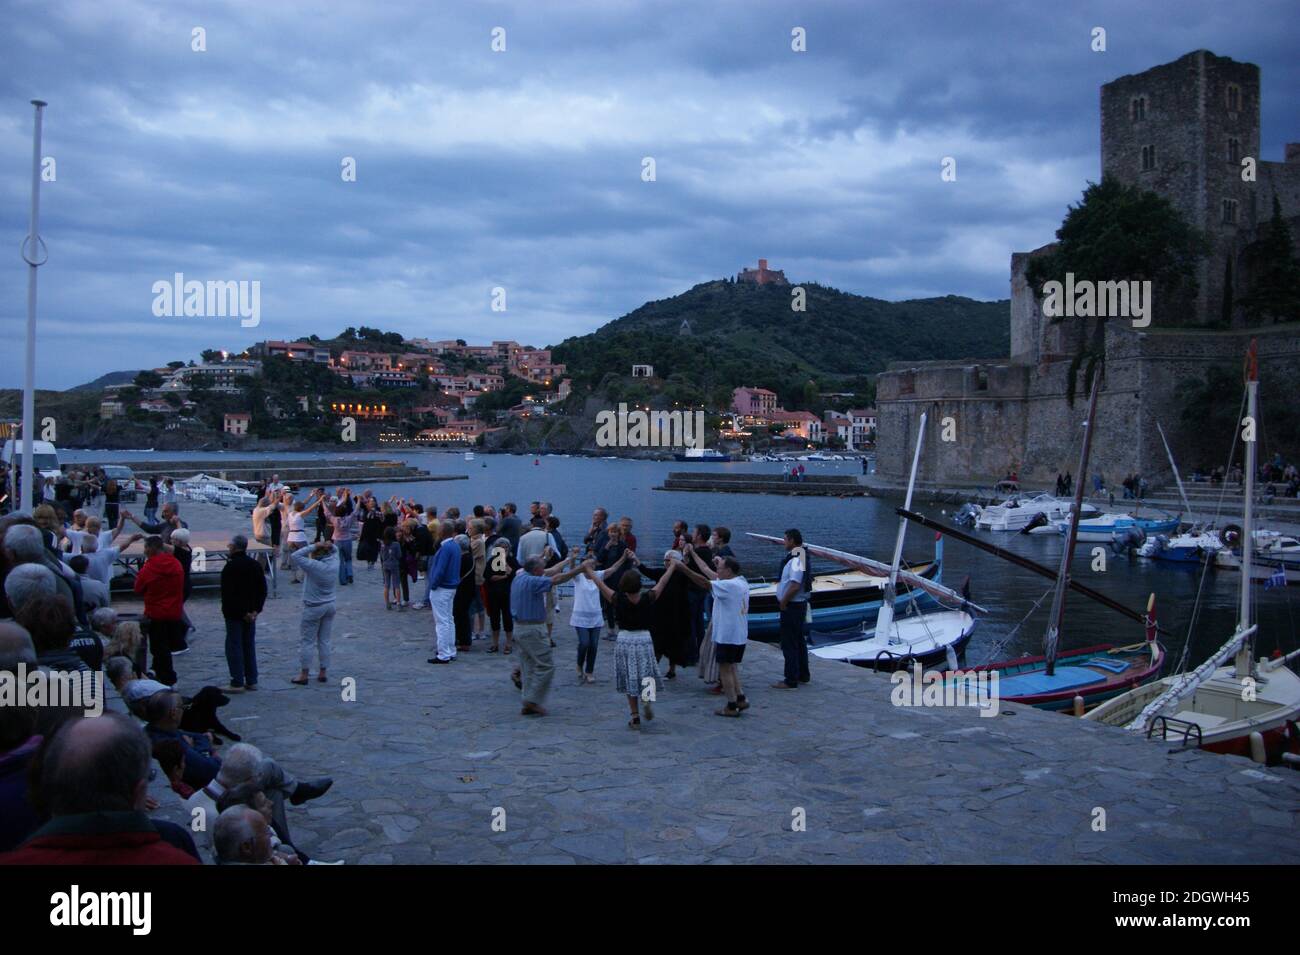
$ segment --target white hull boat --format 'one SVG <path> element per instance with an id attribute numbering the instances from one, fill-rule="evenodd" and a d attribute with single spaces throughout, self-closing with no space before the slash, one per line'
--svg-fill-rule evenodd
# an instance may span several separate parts
<path id="1" fill-rule="evenodd" d="M 1013 497 L 1001 504 L 982 507 L 974 524 L 977 530 L 1010 532 L 1023 530 L 1041 513 L 1048 522 L 1068 520 L 1073 502 L 1044 493 L 1038 495 Z M 1098 513 L 1095 507 L 1084 505 L 1083 514 Z"/>

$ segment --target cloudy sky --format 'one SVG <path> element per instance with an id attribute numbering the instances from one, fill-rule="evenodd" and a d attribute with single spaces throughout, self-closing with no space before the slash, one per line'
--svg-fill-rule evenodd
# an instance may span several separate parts
<path id="1" fill-rule="evenodd" d="M 199 351 L 371 325 L 413 336 L 552 343 L 765 257 L 793 278 L 890 299 L 957 293 L 987 299 L 1006 297 L 1009 253 L 1048 242 L 1065 209 L 1098 174 L 1098 86 L 1203 47 L 1262 67 L 1264 158 L 1280 160 L 1285 139 L 1300 139 L 1300 43 L 1294 2 L 1227 4 L 1199 0 L 823 2 L 599 0 L 431 3 L 426 0 L 312 3 L 278 0 L 201 3 L 124 0 L 6 0 L 0 10 L 0 247 L 0 387 L 20 387 L 27 270 L 16 252 L 27 227 L 33 97 L 48 100 L 43 154 L 54 159 L 57 179 L 43 186 L 41 230 L 51 257 L 40 271 L 38 386 L 64 389 L 110 371 L 198 357 Z M 261 282 L 260 325 L 242 329 L 236 317 L 155 318 L 152 285 L 179 272 L 189 279 Z M 957 158 L 957 181 L 940 181 L 943 156 Z M 1090 31 L 1106 28 L 1107 51 L 1092 52 Z M 807 52 L 791 51 L 791 30 L 805 29 Z M 491 310 L 492 288 L 506 289 L 506 311 Z M 343 157 L 356 160 L 356 182 L 342 180 Z M 654 157 L 656 181 L 642 181 L 643 158 Z M 495 27 L 504 28 L 505 52 L 492 51 Z M 193 51 L 195 27 L 205 31 L 206 52 Z"/>

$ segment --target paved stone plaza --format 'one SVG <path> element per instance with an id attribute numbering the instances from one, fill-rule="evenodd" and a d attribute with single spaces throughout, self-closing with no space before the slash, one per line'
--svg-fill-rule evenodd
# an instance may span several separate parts
<path id="1" fill-rule="evenodd" d="M 739 720 L 716 718 L 719 697 L 706 693 L 691 667 L 664 686 L 654 719 L 637 732 L 626 727 L 626 703 L 612 685 L 613 642 L 601 641 L 594 686 L 578 686 L 574 673 L 575 636 L 565 622 L 557 625 L 556 675 L 545 719 L 523 717 L 508 673 L 518 656 L 488 655 L 480 642 L 449 666 L 431 667 L 432 626 L 429 611 L 384 611 L 379 572 L 358 565 L 356 585 L 340 589 L 330 684 L 290 685 L 297 672 L 299 587 L 281 577 L 279 598 L 270 600 L 258 626 L 260 691 L 233 696 L 222 721 L 300 776 L 332 775 L 331 793 L 289 814 L 295 842 L 315 858 L 360 863 L 1274 863 L 1300 863 L 1300 773 L 1199 752 L 1182 752 L 1063 716 L 1010 705 L 990 719 L 971 709 L 901 709 L 890 704 L 888 679 L 856 667 L 813 660 L 813 683 L 791 692 L 767 689 L 780 674 L 781 655 L 774 647 L 751 642 L 743 668 L 752 708 Z M 217 592 L 205 591 L 187 605 L 199 631 L 177 663 L 182 692 L 228 683 Z M 243 528 L 246 518 L 232 510 L 186 503 L 183 512 L 192 529 Z M 177 796 L 155 785 L 164 817 L 185 823 Z M 344 702 L 340 682 L 355 679 L 357 702 Z M 1105 831 L 1093 831 L 1097 808 L 1105 810 Z M 807 830 L 791 830 L 800 809 Z M 504 832 L 492 824 L 504 809 Z"/>

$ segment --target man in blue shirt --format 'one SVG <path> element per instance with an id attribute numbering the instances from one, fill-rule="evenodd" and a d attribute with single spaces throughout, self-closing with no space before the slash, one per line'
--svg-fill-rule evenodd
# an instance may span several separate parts
<path id="1" fill-rule="evenodd" d="M 522 572 L 516 574 L 511 586 L 511 610 L 515 620 L 514 641 L 520 655 L 520 664 L 511 677 L 521 692 L 522 704 L 521 715 L 545 716 L 547 711 L 541 705 L 549 689 L 554 670 L 551 642 L 546 629 L 548 617 L 546 596 L 554 585 L 568 581 L 583 571 L 580 565 L 565 570 L 563 563 L 547 570 L 542 557 L 534 556 L 525 561 Z"/>
<path id="2" fill-rule="evenodd" d="M 435 656 L 427 660 L 432 664 L 448 664 L 456 658 L 455 629 L 453 615 L 453 603 L 460 580 L 461 548 L 455 537 L 454 523 L 445 519 L 438 526 L 438 545 L 429 567 L 429 597 L 435 629 Z"/>

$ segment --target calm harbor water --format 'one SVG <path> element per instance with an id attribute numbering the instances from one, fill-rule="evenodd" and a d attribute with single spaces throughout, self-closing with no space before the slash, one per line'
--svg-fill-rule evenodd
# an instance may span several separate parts
<path id="1" fill-rule="evenodd" d="M 631 516 L 642 559 L 655 563 L 669 545 L 674 520 L 729 526 L 735 551 L 751 581 L 774 575 L 779 569 L 780 547 L 746 538 L 745 531 L 779 536 L 788 526 L 801 528 L 805 540 L 888 561 L 899 523 L 893 509 L 902 501 L 889 498 L 826 498 L 655 491 L 670 470 L 779 473 L 780 463 L 701 464 L 552 456 L 484 455 L 467 462 L 462 452 L 379 450 L 331 457 L 399 459 L 438 475 L 465 475 L 468 480 L 369 485 L 381 499 L 394 494 L 443 509 L 455 505 L 465 512 L 475 503 L 516 502 L 524 512 L 530 500 L 550 500 L 570 544 L 583 536 L 595 505 L 605 506 L 613 517 Z M 1236 617 L 1238 575 L 1216 574 L 1106 552 L 1106 572 L 1092 571 L 1092 544 L 1079 544 L 1073 566 L 1075 578 L 1135 609 L 1144 608 L 1149 594 L 1156 593 L 1159 622 L 1172 632 L 1164 639 L 1173 661 L 1181 654 L 1195 612 L 1190 662 L 1197 664 L 1229 637 Z M 1050 601 L 1050 581 L 950 539 L 945 542 L 944 581 L 957 588 L 969 574 L 973 600 L 991 611 L 980 620 L 967 652 L 968 664 L 1039 651 Z M 1143 638 L 1140 625 L 1078 595 L 1069 595 L 1062 646 L 1068 649 L 1103 642 L 1137 642 Z M 1300 639 L 1300 587 L 1256 590 L 1259 652 L 1294 649 Z M 320 460 L 319 453 L 145 452 L 60 451 L 63 461 L 113 460 L 140 463 L 136 473 L 146 475 L 148 460 L 211 460 L 215 472 L 224 459 Z M 1055 568 L 1063 540 L 1054 535 L 986 534 L 1001 546 Z M 934 534 L 913 524 L 908 530 L 904 556 L 920 561 L 933 554 Z M 804 462 L 810 474 L 860 474 L 860 462 Z M 955 508 L 919 500 L 915 510 L 945 522 Z"/>

